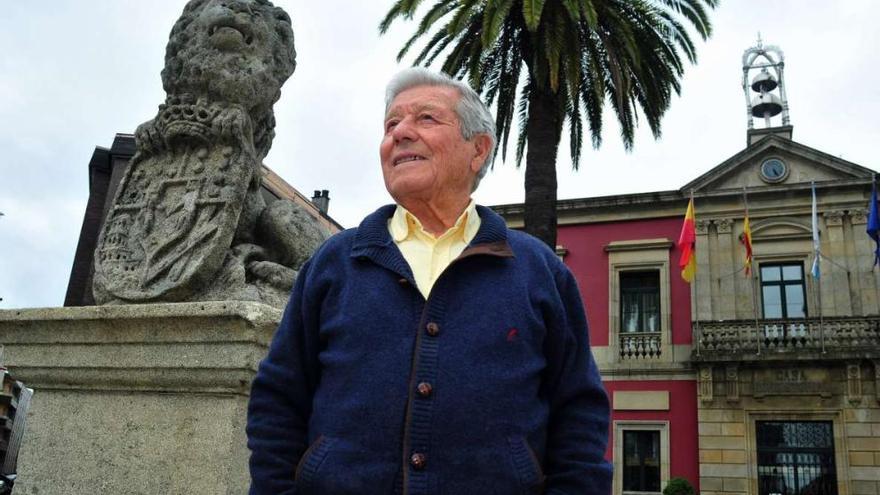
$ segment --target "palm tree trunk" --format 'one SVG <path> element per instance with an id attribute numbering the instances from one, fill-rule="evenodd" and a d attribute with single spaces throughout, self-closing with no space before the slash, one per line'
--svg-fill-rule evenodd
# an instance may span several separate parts
<path id="1" fill-rule="evenodd" d="M 558 96 L 552 93 L 549 88 L 533 88 L 529 95 L 529 103 L 527 129 L 527 147 L 525 176 L 524 231 L 538 238 L 555 250 L 557 233 L 556 201 L 557 197 L 556 160 L 562 125 L 557 103 Z"/>

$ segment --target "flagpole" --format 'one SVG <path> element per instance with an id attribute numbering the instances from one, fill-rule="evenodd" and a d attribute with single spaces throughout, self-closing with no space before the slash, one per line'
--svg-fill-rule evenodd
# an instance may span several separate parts
<path id="1" fill-rule="evenodd" d="M 701 353 L 701 342 L 702 338 L 701 329 L 699 323 L 699 304 L 697 298 L 700 293 L 698 289 L 698 264 L 696 264 L 696 257 L 695 259 L 695 263 L 697 270 L 695 270 L 692 291 L 691 300 L 694 305 L 694 331 L 696 339 L 695 345 L 696 347 L 696 356 L 699 357 Z M 693 204 L 694 198 L 694 191 L 693 187 L 690 191 L 690 196 L 689 200 L 690 204 Z M 695 204 L 694 206 L 694 222 L 695 234 L 696 232 Z M 694 238 L 694 245 L 696 245 L 696 235 Z"/>
<path id="2" fill-rule="evenodd" d="M 761 355 L 761 350 L 760 327 L 755 282 L 755 278 L 751 267 L 753 260 L 754 247 L 750 238 L 747 240 L 751 249 L 752 257 L 747 261 L 749 269 L 747 274 L 749 280 L 755 326 L 756 355 Z M 749 218 L 749 208 L 747 196 L 746 186 L 743 186 L 743 196 L 745 212 L 745 218 L 747 222 Z M 743 234 L 746 235 L 745 228 Z M 750 235 L 750 227 L 749 229 L 749 237 Z"/>
<path id="3" fill-rule="evenodd" d="M 817 284 L 817 295 L 819 318 L 820 344 L 822 353 L 826 354 L 824 328 L 824 320 L 822 304 L 822 289 L 820 263 L 821 256 L 819 236 L 817 204 L 815 188 L 815 182 L 811 182 L 812 199 L 811 210 L 811 219 L 813 239 L 814 257 L 813 266 L 811 270 L 812 275 Z"/>
<path id="4" fill-rule="evenodd" d="M 822 354 L 826 353 L 825 345 L 824 322 L 822 307 L 821 277 L 817 278 L 818 284 L 818 299 L 819 313 L 820 335 L 821 350 Z"/>

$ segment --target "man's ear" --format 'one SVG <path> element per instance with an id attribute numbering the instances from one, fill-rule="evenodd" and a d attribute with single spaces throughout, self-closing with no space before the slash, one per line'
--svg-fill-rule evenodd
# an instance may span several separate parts
<path id="1" fill-rule="evenodd" d="M 490 152 L 492 147 L 492 142 L 489 134 L 476 134 L 473 139 L 476 153 L 471 163 L 471 168 L 474 173 L 478 173 L 480 169 L 488 158 Z"/>

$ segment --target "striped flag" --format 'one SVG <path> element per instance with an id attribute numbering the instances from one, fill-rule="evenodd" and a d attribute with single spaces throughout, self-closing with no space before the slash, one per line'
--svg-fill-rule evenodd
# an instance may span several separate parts
<path id="1" fill-rule="evenodd" d="M 677 246 L 681 251 L 681 256 L 679 261 L 679 265 L 681 269 L 681 276 L 684 281 L 691 283 L 694 279 L 696 271 L 695 244 L 696 239 L 695 234 L 695 217 L 693 196 L 691 197 L 687 209 L 686 214 L 680 235 Z"/>
<path id="2" fill-rule="evenodd" d="M 745 276 L 750 276 L 751 272 L 753 254 L 752 247 L 752 236 L 750 226 L 750 221 L 747 212 L 746 214 L 743 228 L 743 232 L 740 237 L 740 241 L 743 245 L 745 249 Z"/>
<path id="3" fill-rule="evenodd" d="M 813 245 L 814 257 L 811 274 L 815 279 L 820 279 L 820 248 L 818 224 L 817 206 L 815 186 L 815 182 L 811 183 L 812 191 L 812 199 L 811 216 Z"/>

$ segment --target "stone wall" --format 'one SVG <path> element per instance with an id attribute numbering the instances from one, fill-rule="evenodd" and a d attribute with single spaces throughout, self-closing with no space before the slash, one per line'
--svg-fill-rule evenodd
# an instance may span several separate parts
<path id="1" fill-rule="evenodd" d="M 838 495 L 875 495 L 880 493 L 880 409 L 875 391 L 874 368 L 867 363 L 827 362 L 823 363 L 761 362 L 746 366 L 716 365 L 703 364 L 700 373 L 698 415 L 700 473 L 701 493 L 708 495 L 758 494 L 756 421 L 766 420 L 787 421 L 830 421 L 832 426 Z"/>
<path id="2" fill-rule="evenodd" d="M 0 341 L 6 346 L 4 359 L 14 377 L 35 390 L 18 464 L 17 495 L 62 494 L 68 495 L 170 493 L 229 495 L 246 493 L 249 482 L 246 441 L 244 429 L 250 383 L 281 315 L 279 310 L 259 303 L 216 302 L 13 310 L 0 311 Z"/>

